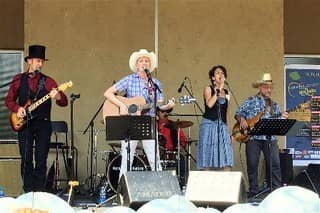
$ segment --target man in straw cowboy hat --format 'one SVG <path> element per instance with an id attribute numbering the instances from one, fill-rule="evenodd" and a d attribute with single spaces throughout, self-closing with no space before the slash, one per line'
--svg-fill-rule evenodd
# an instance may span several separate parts
<path id="1" fill-rule="evenodd" d="M 129 67 L 133 73 L 121 79 L 116 83 L 105 91 L 104 96 L 111 102 L 119 108 L 120 115 L 125 115 L 129 114 L 128 110 L 128 106 L 115 95 L 117 93 L 125 93 L 128 98 L 133 98 L 141 95 L 147 104 L 154 102 L 154 97 L 155 93 L 152 87 L 151 83 L 148 79 L 148 74 L 151 78 L 150 73 L 157 67 L 157 63 L 156 56 L 153 52 L 149 52 L 145 49 L 139 49 L 141 50 L 132 53 L 129 59 Z M 147 156 L 151 169 L 155 170 L 155 139 L 148 139 L 146 140 L 142 140 L 144 150 Z M 127 171 L 127 149 L 128 143 L 125 141 L 121 141 L 121 152 L 122 158 L 120 171 L 119 178 Z M 138 141 L 136 140 L 130 140 L 130 168 L 132 165 L 134 155 Z M 163 104 L 164 100 L 163 94 L 156 90 L 157 104 L 159 105 Z M 144 115 L 148 115 L 155 116 L 156 111 L 152 108 L 145 110 L 142 112 Z M 159 148 L 157 151 L 157 167 L 156 167 L 158 171 L 162 170 L 160 163 L 159 152 Z M 162 92 L 162 85 L 159 80 L 152 78 L 152 80 L 159 88 Z M 161 105 L 161 109 L 166 109 L 166 107 L 172 107 L 167 105 Z"/>
<path id="2" fill-rule="evenodd" d="M 263 151 L 266 165 L 266 174 L 269 178 L 270 154 L 271 152 L 272 172 L 272 187 L 277 188 L 281 186 L 281 175 L 279 155 L 277 140 L 276 136 L 266 137 L 268 136 L 255 135 L 250 137 L 246 145 L 247 166 L 247 170 L 249 181 L 249 191 L 248 196 L 251 197 L 255 195 L 259 192 L 258 179 L 258 164 L 261 151 Z M 262 118 L 282 118 L 286 119 L 288 116 L 288 112 L 281 112 L 279 104 L 271 100 L 271 95 L 273 83 L 270 73 L 263 73 L 260 79 L 252 84 L 253 88 L 258 88 L 258 93 L 246 99 L 236 112 L 235 117 L 239 123 L 241 128 L 245 130 L 248 128 L 247 120 L 258 116 L 258 113 L 263 112 Z M 270 142 L 271 146 L 271 150 L 269 151 L 267 142 Z M 267 177 L 267 181 L 270 187 L 269 179 Z"/>
<path id="3" fill-rule="evenodd" d="M 29 48 L 29 55 L 25 59 L 27 66 L 26 72 L 20 73 L 15 76 L 7 94 L 5 102 L 10 111 L 16 113 L 18 118 L 25 118 L 27 113 L 25 107 L 26 103 L 30 100 L 34 103 L 48 94 L 52 98 L 45 102 L 44 102 L 32 111 L 33 119 L 28 121 L 24 128 L 20 129 L 18 132 L 19 145 L 21 157 L 21 175 L 23 179 L 23 188 L 25 192 L 34 191 L 43 191 L 45 187 L 47 167 L 47 159 L 49 150 L 50 140 L 52 130 L 50 118 L 51 108 L 51 104 L 54 100 L 58 106 L 67 106 L 68 103 L 66 95 L 61 91 L 57 90 L 57 84 L 55 80 L 48 76 L 40 72 L 47 60 L 45 56 L 45 51 L 46 47 L 41 45 L 31 45 Z M 33 158 L 33 145 L 35 145 L 35 157 Z M 35 160 L 35 166 L 33 163 L 33 159 Z"/>

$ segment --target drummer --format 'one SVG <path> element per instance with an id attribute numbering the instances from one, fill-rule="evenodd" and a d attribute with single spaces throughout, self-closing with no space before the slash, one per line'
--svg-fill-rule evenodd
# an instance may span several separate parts
<path id="1" fill-rule="evenodd" d="M 178 131 L 176 123 L 168 118 L 169 113 L 173 111 L 173 107 L 169 109 L 163 110 L 162 109 L 158 107 L 157 110 L 158 121 L 159 141 L 160 146 L 164 147 L 167 150 L 172 151 L 177 150 L 178 138 Z M 181 148 L 185 149 L 186 148 L 187 138 L 181 128 L 179 132 L 180 138 L 179 136 Z"/>

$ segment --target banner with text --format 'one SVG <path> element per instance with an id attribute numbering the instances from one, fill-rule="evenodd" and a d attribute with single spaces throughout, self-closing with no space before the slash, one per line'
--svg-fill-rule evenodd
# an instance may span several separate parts
<path id="1" fill-rule="evenodd" d="M 291 111 L 289 114 L 289 118 L 296 119 L 296 123 L 289 132 L 286 137 L 286 148 L 288 148 L 293 156 L 293 164 L 303 166 L 307 165 L 310 163 L 315 163 L 320 164 L 320 65 L 287 65 L 285 68 L 285 99 L 286 109 Z"/>

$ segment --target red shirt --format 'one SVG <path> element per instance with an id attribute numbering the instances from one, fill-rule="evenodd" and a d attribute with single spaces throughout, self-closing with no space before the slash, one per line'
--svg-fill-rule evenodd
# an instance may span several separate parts
<path id="1" fill-rule="evenodd" d="M 169 120 L 167 119 L 159 119 L 158 122 L 158 126 L 159 132 L 165 139 L 166 140 L 165 147 L 168 150 L 173 150 L 177 147 L 174 147 L 174 144 L 171 136 L 171 132 L 169 127 L 167 125 L 169 124 Z M 186 146 L 186 141 L 187 141 L 186 137 L 184 133 L 181 128 L 180 133 L 180 144 L 184 149 Z M 177 131 L 178 133 L 178 130 Z"/>
<path id="2" fill-rule="evenodd" d="M 17 102 L 18 95 L 18 91 L 20 86 L 20 79 L 22 74 L 18 74 L 14 77 L 13 81 L 15 81 L 10 85 L 7 96 L 6 95 L 5 103 L 9 110 L 13 112 L 17 112 L 19 107 L 20 107 Z M 28 84 L 31 91 L 35 93 L 37 89 L 38 81 L 40 77 L 40 73 L 38 73 L 33 77 L 28 78 Z M 58 86 L 56 82 L 50 77 L 46 76 L 45 84 L 45 88 L 48 92 L 49 93 L 53 88 L 57 88 Z M 68 105 L 68 101 L 66 95 L 61 91 L 60 90 L 61 99 L 56 101 L 56 104 L 60 106 L 66 106 Z"/>

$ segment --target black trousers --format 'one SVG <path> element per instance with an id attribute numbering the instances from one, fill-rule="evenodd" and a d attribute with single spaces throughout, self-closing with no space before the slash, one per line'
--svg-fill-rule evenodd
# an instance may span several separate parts
<path id="1" fill-rule="evenodd" d="M 258 167 L 260 156 L 261 151 L 263 152 L 265 160 L 266 168 L 266 172 L 267 182 L 270 187 L 270 159 L 270 153 L 268 144 L 270 143 L 271 147 L 272 174 L 272 185 L 273 189 L 277 188 L 281 186 L 281 171 L 280 164 L 279 151 L 277 141 L 255 140 L 249 140 L 246 146 L 247 166 L 247 170 L 249 181 L 249 193 L 253 194 L 257 194 L 259 192 L 258 179 Z"/>
<path id="2" fill-rule="evenodd" d="M 21 174 L 23 181 L 23 188 L 25 192 L 36 191 L 44 191 L 45 189 L 47 166 L 47 160 L 49 149 L 50 139 L 52 131 L 51 122 L 48 120 L 32 120 L 26 126 L 23 130 L 19 131 L 18 135 L 19 143 L 20 154 L 22 159 L 21 162 Z"/>

